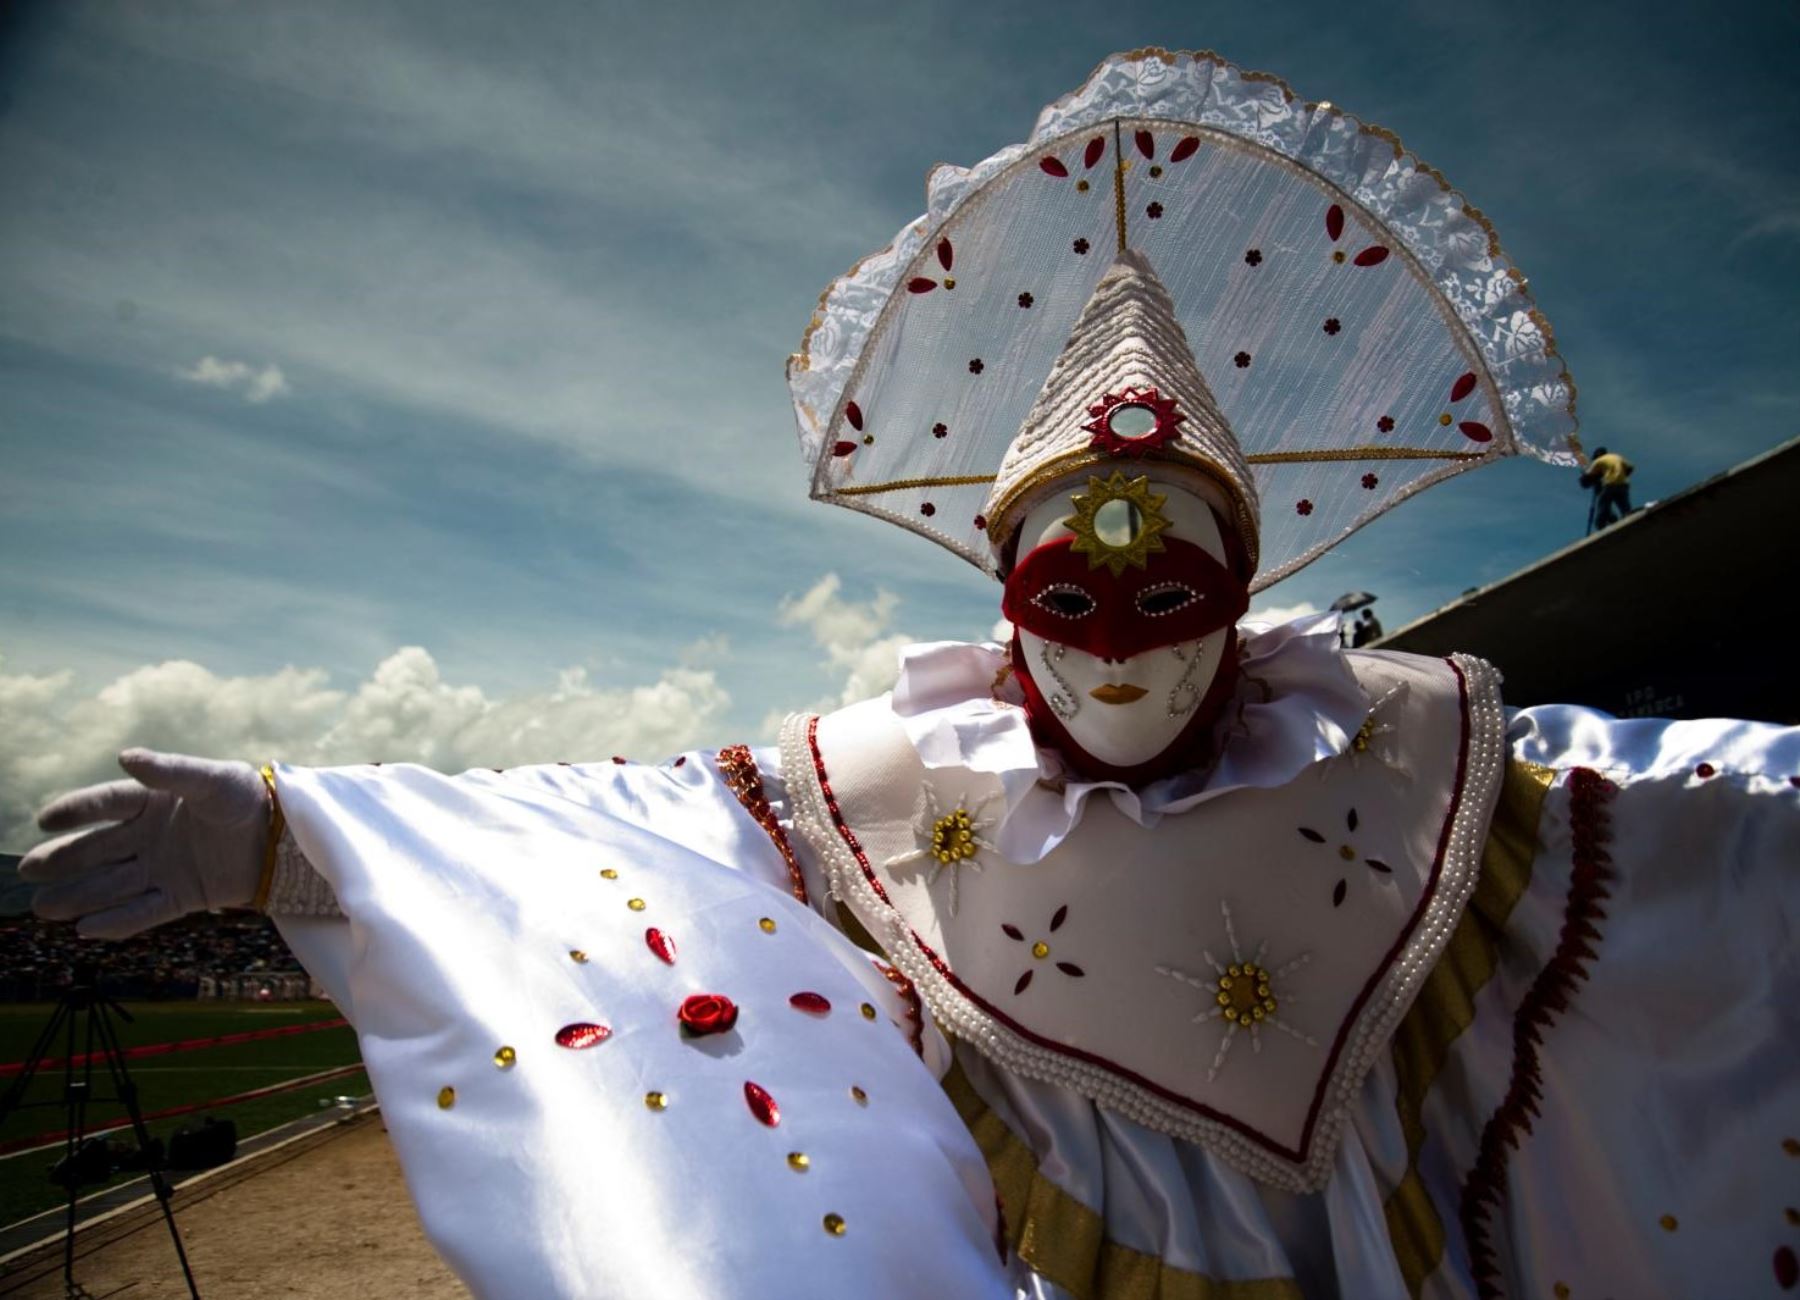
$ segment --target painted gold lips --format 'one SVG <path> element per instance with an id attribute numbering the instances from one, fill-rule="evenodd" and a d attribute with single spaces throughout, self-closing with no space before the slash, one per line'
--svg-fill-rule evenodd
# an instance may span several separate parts
<path id="1" fill-rule="evenodd" d="M 1129 704 L 1142 698 L 1148 693 L 1145 689 L 1129 683 L 1118 684 L 1107 683 L 1092 689 L 1089 693 L 1091 697 L 1108 704 Z"/>

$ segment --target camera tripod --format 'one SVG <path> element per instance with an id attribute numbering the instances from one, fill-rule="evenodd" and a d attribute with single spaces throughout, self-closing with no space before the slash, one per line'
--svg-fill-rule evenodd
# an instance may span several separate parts
<path id="1" fill-rule="evenodd" d="M 128 1075 L 113 1015 L 131 1023 L 131 1015 L 101 991 L 98 964 L 90 960 L 76 964 L 71 985 L 63 994 L 21 1070 L 0 1099 L 0 1126 L 18 1110 L 62 1104 L 65 1111 L 65 1154 L 50 1176 L 67 1188 L 63 1267 L 66 1292 L 72 1296 L 83 1295 L 73 1278 L 77 1201 L 83 1182 L 102 1181 L 112 1170 L 103 1153 L 97 1169 L 86 1138 L 87 1110 L 91 1103 L 116 1102 L 126 1108 L 141 1160 L 169 1230 L 191 1299 L 200 1297 L 170 1205 L 172 1190 L 164 1174 L 161 1146 L 151 1138 L 138 1102 L 136 1087 Z M 62 1096 L 60 1100 L 24 1101 L 28 1088 L 60 1036 L 64 1043 Z M 112 1097 L 95 1095 L 95 1063 L 98 1058 L 112 1084 Z"/>

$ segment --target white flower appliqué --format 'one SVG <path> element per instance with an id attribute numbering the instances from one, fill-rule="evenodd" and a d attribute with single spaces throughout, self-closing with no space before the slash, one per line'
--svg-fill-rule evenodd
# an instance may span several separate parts
<path id="1" fill-rule="evenodd" d="M 1155 966 L 1156 972 L 1209 994 L 1213 1004 L 1192 1019 L 1195 1024 L 1222 1018 L 1227 1024 L 1207 1076 L 1210 1083 L 1224 1066 L 1239 1027 L 1248 1032 L 1254 1052 L 1260 1052 L 1260 1030 L 1270 1024 L 1311 1047 L 1318 1047 L 1316 1040 L 1296 1030 L 1276 1014 L 1283 1002 L 1291 1005 L 1300 999 L 1279 989 L 1277 982 L 1308 964 L 1311 953 L 1303 953 L 1273 971 L 1263 964 L 1269 941 L 1262 941 L 1247 961 L 1241 952 L 1227 903 L 1221 899 L 1221 911 L 1232 960 L 1224 965 L 1203 949 L 1202 955 L 1217 974 L 1209 980 L 1166 966 Z"/>
<path id="2" fill-rule="evenodd" d="M 958 903 L 958 880 L 963 867 L 979 871 L 984 864 L 979 854 L 998 852 L 985 835 L 995 825 L 994 818 L 985 815 L 999 796 L 991 795 L 971 811 L 960 801 L 947 811 L 943 809 L 932 786 L 928 782 L 921 787 L 912 822 L 917 848 L 890 858 L 882 865 L 890 870 L 924 862 L 932 863 L 930 883 L 934 885 L 941 875 L 949 873 L 949 909 L 952 916 L 956 914 Z"/>

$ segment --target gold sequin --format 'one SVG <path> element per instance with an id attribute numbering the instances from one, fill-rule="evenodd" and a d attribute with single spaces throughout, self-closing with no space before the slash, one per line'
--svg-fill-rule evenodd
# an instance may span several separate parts
<path id="1" fill-rule="evenodd" d="M 867 1020 L 874 1021 L 877 1016 L 876 1008 L 871 1004 L 866 1002 L 861 1005 L 860 1010 L 863 1017 Z"/>
<path id="2" fill-rule="evenodd" d="M 1451 424 L 1453 419 L 1452 415 L 1448 412 L 1440 413 L 1439 422 L 1441 426 L 1447 426 Z"/>
<path id="3" fill-rule="evenodd" d="M 517 1057 L 516 1049 L 509 1045 L 503 1045 L 496 1050 L 493 1056 L 493 1062 L 496 1068 L 503 1070 L 511 1069 L 516 1063 Z"/>
<path id="4" fill-rule="evenodd" d="M 646 909 L 646 902 L 643 898 L 634 897 L 629 900 L 627 905 L 629 909 L 635 912 L 640 912 Z"/>
<path id="5" fill-rule="evenodd" d="M 948 290 L 953 290 L 956 286 L 956 280 L 952 277 L 945 277 L 943 281 L 944 288 Z"/>
<path id="6" fill-rule="evenodd" d="M 569 957 L 578 964 L 586 964 L 589 960 L 588 954 L 584 950 L 575 949 L 569 951 Z"/>
<path id="7" fill-rule="evenodd" d="M 771 934 L 776 932 L 777 928 L 777 924 L 774 919 L 767 917 L 763 917 L 758 922 L 759 928 L 765 933 Z"/>
<path id="8" fill-rule="evenodd" d="M 1348 861 L 1354 860 L 1355 856 L 1355 851 L 1350 845 L 1340 845 L 1338 852 L 1341 859 Z"/>
<path id="9" fill-rule="evenodd" d="M 810 1168 L 810 1158 L 803 1152 L 795 1151 L 789 1153 L 787 1157 L 787 1164 L 794 1170 L 798 1172 L 804 1172 Z"/>
<path id="10" fill-rule="evenodd" d="M 644 1103 L 648 1109 L 659 1112 L 665 1109 L 668 1103 L 666 1095 L 660 1091 L 650 1091 L 645 1094 Z"/>
<path id="11" fill-rule="evenodd" d="M 1089 191 L 1090 186 L 1088 181 L 1084 179 L 1078 181 L 1076 187 L 1077 191 L 1081 193 L 1085 193 Z"/>
<path id="12" fill-rule="evenodd" d="M 823 1227 L 826 1232 L 834 1236 L 843 1236 L 846 1231 L 846 1223 L 843 1217 L 836 1213 L 827 1213 L 823 1219 Z"/>
<path id="13" fill-rule="evenodd" d="M 618 879 L 619 874 L 617 870 L 612 868 L 604 868 L 600 872 L 601 877 L 608 880 L 614 880 Z"/>
<path id="14" fill-rule="evenodd" d="M 868 1094 L 859 1086 L 853 1084 L 850 1090 L 850 1094 L 855 1101 L 860 1105 L 867 1105 L 868 1099 Z"/>
<path id="15" fill-rule="evenodd" d="M 1659 1220 L 1659 1224 L 1664 1230 L 1672 1232 L 1678 1229 L 1678 1220 L 1673 1214 L 1664 1214 Z"/>
<path id="16" fill-rule="evenodd" d="M 1345 253 L 1341 250 L 1334 250 L 1332 257 L 1333 262 L 1337 264 L 1342 264 L 1346 259 Z"/>
<path id="17" fill-rule="evenodd" d="M 437 1104 L 439 1108 L 447 1110 L 453 1107 L 456 1101 L 456 1092 L 453 1087 L 445 1086 L 440 1089 L 437 1095 Z"/>

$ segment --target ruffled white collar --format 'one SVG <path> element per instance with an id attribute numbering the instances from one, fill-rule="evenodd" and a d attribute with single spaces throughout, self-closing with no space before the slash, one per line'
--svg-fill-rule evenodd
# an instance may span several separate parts
<path id="1" fill-rule="evenodd" d="M 1243 624 L 1238 631 L 1243 654 L 1236 697 L 1222 715 L 1223 745 L 1218 761 L 1209 767 L 1182 772 L 1134 789 L 1116 781 L 1084 781 L 1072 775 L 1056 752 L 1036 747 L 1016 692 L 993 691 L 1006 659 L 999 645 L 944 642 L 914 645 L 904 650 L 891 705 L 926 768 L 961 768 L 999 776 L 1006 804 L 995 842 L 1002 857 L 1020 864 L 1039 862 L 1075 828 L 1090 794 L 1104 790 L 1120 811 L 1145 828 L 1233 790 L 1284 786 L 1308 766 L 1343 752 L 1372 710 L 1368 699 L 1343 660 L 1335 613 L 1275 626 Z"/>

